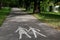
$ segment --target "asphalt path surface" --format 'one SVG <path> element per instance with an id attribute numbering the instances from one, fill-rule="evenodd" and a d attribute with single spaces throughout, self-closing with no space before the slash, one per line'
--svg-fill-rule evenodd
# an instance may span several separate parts
<path id="1" fill-rule="evenodd" d="M 44 23 L 36 19 L 33 15 L 29 15 L 29 14 L 27 14 L 27 12 L 24 12 L 23 10 L 26 10 L 24 9 L 22 10 L 22 9 L 19 9 L 19 8 L 12 8 L 10 14 L 6 19 L 1 27 L 0 27 L 0 40 L 60 40 L 60 31 L 56 30 L 56 29 L 50 27 L 50 26 L 47 25 L 46 23 Z M 25 28 L 26 29 L 29 30 L 31 26 L 32 28 L 35 28 L 35 29 L 32 29 L 36 31 L 36 35 L 37 37 L 35 37 L 35 35 L 34 35 L 34 31 L 32 32 L 32 31 L 30 31 L 28 32 L 23 29 L 20 29 L 20 33 L 21 33 L 21 35 L 19 34 L 19 31 L 18 32 L 15 31 L 20 27 L 22 28 Z M 43 36 L 39 34 L 38 33 L 44 34 L 46 37 Z M 32 38 L 30 38 L 26 34 L 26 33 Z M 19 39 L 19 36 L 21 36 L 21 38 Z M 38 31 L 36 29 L 40 30 L 40 31 Z M 23 32 L 21 30 L 23 30 Z M 37 33 L 37 32 L 39 32 Z M 22 35 L 22 36 L 21 36 Z"/>

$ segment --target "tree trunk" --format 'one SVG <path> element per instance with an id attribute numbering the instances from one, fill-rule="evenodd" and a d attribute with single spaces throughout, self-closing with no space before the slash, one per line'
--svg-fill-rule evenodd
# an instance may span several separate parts
<path id="1" fill-rule="evenodd" d="M 0 1 L 0 10 L 2 6 L 1 2 Z"/>
<path id="2" fill-rule="evenodd" d="M 27 0 L 25 2 L 25 4 L 26 10 L 30 10 L 30 4 L 30 0 L 29 1 Z"/>
<path id="3" fill-rule="evenodd" d="M 53 8 L 51 5 L 49 11 L 52 12 Z"/>
<path id="4" fill-rule="evenodd" d="M 33 12 L 36 13 L 40 13 L 40 0 L 34 0 L 34 8 Z"/>

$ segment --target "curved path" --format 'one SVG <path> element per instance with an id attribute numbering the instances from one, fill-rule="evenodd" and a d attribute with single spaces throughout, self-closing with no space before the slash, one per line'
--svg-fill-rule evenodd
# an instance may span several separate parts
<path id="1" fill-rule="evenodd" d="M 54 29 L 50 27 L 46 24 L 41 22 L 34 17 L 34 16 L 27 14 L 27 12 L 25 12 L 18 8 L 12 8 L 10 15 L 7 17 L 2 26 L 1 28 L 0 26 L 0 40 L 19 40 L 19 36 L 19 32 L 15 32 L 18 28 L 18 26 L 26 29 L 29 30 L 29 27 L 36 28 L 34 29 L 39 29 L 41 31 L 36 31 L 43 34 L 47 36 L 45 37 L 44 37 L 38 34 L 37 32 L 36 36 L 37 34 L 37 38 L 33 37 L 35 36 L 32 31 L 27 32 L 27 34 L 31 36 L 31 38 L 27 38 L 29 37 L 25 35 L 22 35 L 22 38 L 20 40 L 60 40 L 60 31 Z"/>

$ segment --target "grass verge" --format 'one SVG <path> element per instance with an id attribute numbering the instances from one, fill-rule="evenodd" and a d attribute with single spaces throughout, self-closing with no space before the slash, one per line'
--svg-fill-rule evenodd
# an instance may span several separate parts
<path id="1" fill-rule="evenodd" d="M 0 26 L 1 26 L 3 22 L 9 13 L 10 12 L 10 8 L 6 7 L 4 9 L 3 7 L 0 11 Z"/>
<path id="2" fill-rule="evenodd" d="M 35 17 L 41 21 L 48 24 L 48 25 L 54 27 L 52 28 L 60 29 L 60 14 L 59 13 L 55 14 L 57 13 L 54 14 L 53 12 L 49 13 L 42 13 L 38 14 L 38 13 L 33 15 L 35 16 Z"/>

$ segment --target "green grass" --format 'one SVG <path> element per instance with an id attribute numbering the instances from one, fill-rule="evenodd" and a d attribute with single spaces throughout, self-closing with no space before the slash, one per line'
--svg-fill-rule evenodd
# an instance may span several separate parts
<path id="1" fill-rule="evenodd" d="M 60 14 L 59 13 L 49 12 L 45 12 L 38 14 L 39 13 L 33 15 L 41 21 L 48 24 L 48 25 L 53 27 L 54 28 L 60 29 Z"/>
<path id="2" fill-rule="evenodd" d="M 32 12 L 33 14 L 33 9 L 32 8 L 29 10 L 26 11 L 31 14 Z"/>
<path id="3" fill-rule="evenodd" d="M 1 26 L 3 22 L 9 13 L 10 12 L 10 8 L 4 7 L 6 8 L 2 8 L 0 11 L 0 26 Z"/>

